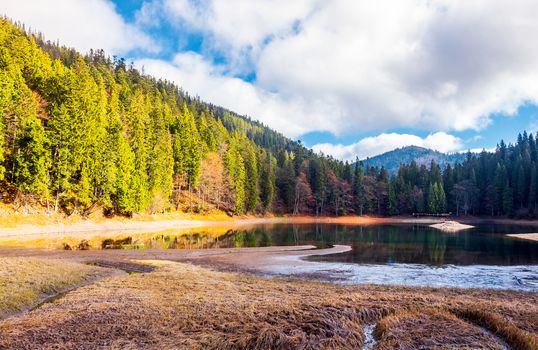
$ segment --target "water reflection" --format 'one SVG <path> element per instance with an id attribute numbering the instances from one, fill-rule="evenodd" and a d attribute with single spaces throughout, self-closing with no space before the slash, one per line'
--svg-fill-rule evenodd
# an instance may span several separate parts
<path id="1" fill-rule="evenodd" d="M 348 226 L 324 224 L 303 225 L 275 224 L 256 226 L 248 229 L 231 230 L 219 235 L 206 231 L 184 234 L 169 233 L 165 234 L 134 236 L 120 241 L 108 240 L 103 241 L 102 248 L 138 249 L 145 248 L 192 249 L 247 247 L 259 247 L 275 245 L 313 245 L 324 248 L 337 244 L 351 245 L 353 249 L 346 253 L 315 257 L 310 259 L 321 261 L 373 264 L 424 264 L 438 266 L 450 264 L 457 265 L 529 265 L 538 264 L 538 242 L 534 242 L 507 237 L 505 233 L 528 232 L 533 229 L 517 226 L 494 225 L 482 226 L 450 235 L 422 225 L 396 225 Z"/>

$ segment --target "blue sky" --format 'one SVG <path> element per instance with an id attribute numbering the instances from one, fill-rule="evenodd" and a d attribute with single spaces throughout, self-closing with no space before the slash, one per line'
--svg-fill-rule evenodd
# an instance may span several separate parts
<path id="1" fill-rule="evenodd" d="M 0 7 L 6 15 L 44 33 L 49 38 L 84 51 L 94 48 L 102 48 L 112 55 L 123 56 L 147 73 L 174 81 L 191 94 L 259 120 L 290 137 L 302 140 L 307 146 L 342 159 L 364 158 L 398 147 L 413 144 L 448 152 L 495 147 L 500 138 L 512 143 L 520 131 L 535 132 L 538 128 L 538 44 L 528 38 L 538 37 L 538 24 L 533 15 L 538 12 L 538 3 L 530 0 L 522 0 L 510 4 L 502 0 L 428 0 L 377 1 L 337 0 L 328 2 L 316 0 L 174 0 L 0 0 Z"/>

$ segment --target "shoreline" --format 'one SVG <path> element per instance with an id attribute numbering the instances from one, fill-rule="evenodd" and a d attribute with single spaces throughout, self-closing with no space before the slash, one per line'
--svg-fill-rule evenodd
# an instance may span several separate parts
<path id="1" fill-rule="evenodd" d="M 96 233 L 108 231 L 122 231 L 122 233 L 144 233 L 157 232 L 172 229 L 184 229 L 222 226 L 231 228 L 262 224 L 330 224 L 353 225 L 367 225 L 399 223 L 406 224 L 435 224 L 443 221 L 433 218 L 416 218 L 408 217 L 388 218 L 361 216 L 324 217 L 304 216 L 258 217 L 240 217 L 227 220 L 204 219 L 170 218 L 156 216 L 149 220 L 126 220 L 108 219 L 111 221 L 98 221 L 88 220 L 71 223 L 60 223 L 40 225 L 24 224 L 13 227 L 0 227 L 0 238 L 40 234 L 57 234 Z"/>
<path id="2" fill-rule="evenodd" d="M 522 234 L 510 234 L 506 235 L 508 236 L 521 239 L 533 241 L 538 241 L 538 233 L 526 233 Z"/>
<path id="3" fill-rule="evenodd" d="M 329 248 L 319 249 L 312 245 L 300 245 L 298 246 L 280 246 L 237 248 L 155 249 L 139 250 L 76 250 L 66 251 L 58 249 L 0 247 L 0 258 L 20 257 L 70 261 L 127 271 L 131 265 L 140 265 L 147 261 L 153 261 L 186 263 L 217 271 L 252 275 L 269 279 L 278 278 L 290 278 L 329 283 L 333 285 L 353 285 L 357 287 L 371 285 L 389 288 L 401 287 L 406 288 L 423 288 L 471 290 L 494 290 L 512 292 L 525 292 L 538 293 L 538 289 L 534 284 L 522 283 L 529 279 L 533 281 L 538 271 L 535 266 L 527 265 L 505 266 L 447 266 L 443 268 L 410 264 L 387 265 L 383 264 L 367 264 L 359 265 L 351 263 L 324 261 L 318 257 L 331 254 L 344 254 L 351 251 L 352 247 L 348 245 L 335 245 Z M 389 273 L 388 269 L 396 269 L 401 278 L 394 279 L 394 271 Z M 483 280 L 485 275 L 496 276 L 492 281 Z M 514 284 L 514 275 L 519 282 Z M 424 275 L 431 276 L 424 280 Z M 462 274 L 466 277 L 461 280 Z"/>
<path id="4" fill-rule="evenodd" d="M 214 228 L 218 227 L 231 229 L 256 225 L 287 224 L 322 224 L 355 225 L 408 224 L 441 225 L 448 222 L 444 219 L 431 217 L 425 218 L 419 218 L 403 216 L 395 217 L 345 216 L 336 217 L 328 216 L 282 216 L 278 217 L 272 216 L 261 217 L 247 216 L 232 218 L 215 218 L 209 215 L 205 220 L 203 216 L 197 216 L 193 219 L 179 215 L 155 215 L 153 216 L 131 219 L 116 219 L 94 220 L 90 219 L 70 222 L 39 224 L 23 224 L 12 227 L 3 227 L 0 222 L 0 238 L 7 239 L 17 237 L 21 238 L 36 235 L 42 236 L 53 235 L 91 236 L 110 231 L 118 231 L 118 234 L 143 233 L 155 233 L 168 230 L 184 230 L 202 228 Z M 529 226 L 538 226 L 538 220 L 519 220 L 503 218 L 496 219 L 488 218 L 469 217 L 448 221 L 458 223 L 458 227 L 470 228 L 470 225 L 491 224 Z M 538 234 L 522 234 L 513 235 L 509 236 L 538 241 Z M 529 237 L 521 237 L 525 235 Z"/>

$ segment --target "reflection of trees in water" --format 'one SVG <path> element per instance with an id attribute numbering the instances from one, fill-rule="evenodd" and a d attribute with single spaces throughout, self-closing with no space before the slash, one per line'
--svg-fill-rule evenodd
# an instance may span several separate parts
<path id="1" fill-rule="evenodd" d="M 433 235 L 429 234 L 431 235 L 426 235 L 427 239 L 427 243 L 429 258 L 429 263 L 437 265 L 442 265 L 444 262 L 445 253 L 447 248 L 446 240 L 446 236 L 442 235 Z"/>
<path id="2" fill-rule="evenodd" d="M 448 264 L 495 264 L 504 265 L 538 263 L 538 243 L 510 239 L 494 232 L 516 232 L 508 228 L 495 228 L 487 227 L 454 234 L 446 234 L 425 226 L 415 225 L 389 225 L 351 226 L 331 224 L 273 224 L 256 226 L 252 228 L 239 230 L 230 230 L 219 236 L 207 231 L 185 234 L 167 234 L 147 236 L 144 240 L 133 237 L 133 244 L 144 243 L 147 248 L 224 248 L 281 245 L 315 245 L 322 248 L 335 244 L 348 244 L 353 246 L 353 251 L 316 258 L 328 261 L 367 263 L 385 263 L 389 262 L 412 263 L 421 263 L 437 265 Z"/>

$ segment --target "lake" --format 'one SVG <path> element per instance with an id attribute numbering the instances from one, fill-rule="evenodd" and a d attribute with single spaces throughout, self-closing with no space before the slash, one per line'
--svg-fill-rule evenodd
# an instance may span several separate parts
<path id="1" fill-rule="evenodd" d="M 509 237 L 507 233 L 535 232 L 536 228 L 520 226 L 498 225 L 484 225 L 456 233 L 445 233 L 424 225 L 387 225 L 355 226 L 324 224 L 276 224 L 256 226 L 248 229 L 232 230 L 217 238 L 209 238 L 209 234 L 203 232 L 188 236 L 187 241 L 175 241 L 178 247 L 229 247 L 246 247 L 288 245 L 314 245 L 319 248 L 326 248 L 335 244 L 352 246 L 352 251 L 337 254 L 307 257 L 307 260 L 320 262 L 307 270 L 295 271 L 292 266 L 274 272 L 280 274 L 328 272 L 343 283 L 354 284 L 370 283 L 421 286 L 496 288 L 538 291 L 538 242 Z"/>

